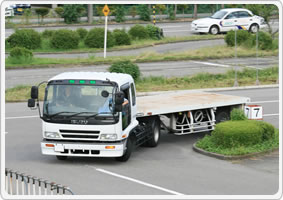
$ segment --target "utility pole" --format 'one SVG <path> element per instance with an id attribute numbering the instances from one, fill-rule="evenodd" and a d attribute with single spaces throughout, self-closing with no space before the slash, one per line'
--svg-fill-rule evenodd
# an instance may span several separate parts
<path id="1" fill-rule="evenodd" d="M 93 23 L 93 4 L 88 4 L 88 23 L 91 24 Z"/>

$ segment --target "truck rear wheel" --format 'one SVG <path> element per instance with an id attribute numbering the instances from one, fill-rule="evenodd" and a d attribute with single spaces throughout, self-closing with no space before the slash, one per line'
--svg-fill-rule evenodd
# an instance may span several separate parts
<path id="1" fill-rule="evenodd" d="M 216 111 L 216 115 L 215 117 L 216 123 L 218 123 L 226 121 L 230 119 L 230 110 L 228 109 L 223 109 L 219 110 L 217 113 Z"/>
<path id="2" fill-rule="evenodd" d="M 67 158 L 67 156 L 58 156 L 57 154 L 56 158 L 59 160 L 66 160 Z"/>
<path id="3" fill-rule="evenodd" d="M 126 151 L 125 151 L 123 156 L 119 157 L 114 158 L 118 161 L 123 162 L 127 161 L 130 157 L 133 150 L 134 145 L 134 141 L 133 137 L 129 137 L 127 141 L 126 147 Z"/>
<path id="4" fill-rule="evenodd" d="M 151 139 L 147 141 L 146 146 L 151 147 L 156 147 L 158 145 L 160 136 L 160 120 L 159 118 L 155 118 L 154 122 L 152 124 L 152 135 Z"/>

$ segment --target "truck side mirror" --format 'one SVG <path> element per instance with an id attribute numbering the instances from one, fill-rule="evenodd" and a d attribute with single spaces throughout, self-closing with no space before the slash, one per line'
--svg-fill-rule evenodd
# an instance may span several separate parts
<path id="1" fill-rule="evenodd" d="M 35 106 L 35 99 L 28 99 L 28 107 L 30 108 L 34 108 Z"/>
<path id="2" fill-rule="evenodd" d="M 31 98 L 34 99 L 38 99 L 38 87 L 36 86 L 32 86 L 31 91 Z"/>

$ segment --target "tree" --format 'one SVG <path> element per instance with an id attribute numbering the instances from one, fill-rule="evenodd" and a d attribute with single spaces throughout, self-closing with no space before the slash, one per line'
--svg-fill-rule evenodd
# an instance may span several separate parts
<path id="1" fill-rule="evenodd" d="M 144 21 L 149 21 L 151 20 L 150 15 L 150 9 L 148 8 L 149 7 L 143 4 L 139 4 L 137 9 L 138 11 L 139 16 L 140 14 L 140 19 Z"/>
<path id="2" fill-rule="evenodd" d="M 124 22 L 125 20 L 125 9 L 123 5 L 117 5 L 115 11 L 115 21 L 118 22 Z"/>
<path id="3" fill-rule="evenodd" d="M 41 17 L 41 23 L 43 23 L 43 19 L 49 12 L 49 8 L 36 8 L 35 11 L 37 15 Z"/>
<path id="4" fill-rule="evenodd" d="M 88 19 L 88 23 L 91 24 L 92 24 L 93 20 L 93 5 L 92 4 L 88 4 L 88 15 L 87 13 Z"/>
<path id="5" fill-rule="evenodd" d="M 188 9 L 189 5 L 187 4 L 179 4 L 178 6 L 182 11 L 183 14 L 185 14 L 185 10 Z"/>
<path id="6" fill-rule="evenodd" d="M 272 30 L 272 26 L 270 25 L 274 24 L 271 22 L 271 18 L 273 15 L 278 13 L 278 9 L 275 5 L 269 4 L 247 4 L 245 7 L 251 11 L 253 12 L 253 14 L 263 17 L 265 21 L 266 22 L 268 27 L 268 31 L 271 35 L 273 37 L 279 31 L 279 27 L 277 30 Z"/>
<path id="7" fill-rule="evenodd" d="M 194 4 L 194 19 L 198 18 L 197 17 L 197 4 Z"/>
<path id="8" fill-rule="evenodd" d="M 65 22 L 69 24 L 71 23 L 75 23 L 78 22 L 79 17 L 80 17 L 85 13 L 85 9 L 82 5 L 76 4 L 65 4 L 63 8 L 64 10 L 63 15 L 62 13 L 62 18 L 63 16 Z"/>
<path id="9" fill-rule="evenodd" d="M 129 11 L 131 16 L 133 17 L 131 18 L 135 18 L 135 17 L 137 14 L 136 6 L 132 6 Z"/>
<path id="10" fill-rule="evenodd" d="M 26 10 L 25 8 L 23 15 L 25 19 L 25 23 L 28 24 L 29 24 L 29 20 L 32 14 L 31 9 L 27 8 Z"/>
<path id="11" fill-rule="evenodd" d="M 171 20 L 175 20 L 176 18 L 175 11 L 173 7 L 173 6 L 172 4 L 169 8 L 169 19 Z"/>

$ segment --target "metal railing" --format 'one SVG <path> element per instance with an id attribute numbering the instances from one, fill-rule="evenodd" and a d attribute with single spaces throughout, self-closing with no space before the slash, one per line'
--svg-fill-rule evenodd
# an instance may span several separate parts
<path id="1" fill-rule="evenodd" d="M 69 187 L 63 186 L 54 182 L 53 182 L 32 176 L 5 168 L 5 189 L 8 194 L 13 195 L 74 195 L 74 194 Z"/>

